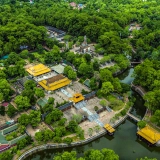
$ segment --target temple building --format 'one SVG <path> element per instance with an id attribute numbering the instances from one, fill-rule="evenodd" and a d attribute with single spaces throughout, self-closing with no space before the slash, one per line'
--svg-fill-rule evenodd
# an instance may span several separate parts
<path id="1" fill-rule="evenodd" d="M 68 85 L 72 82 L 68 79 L 69 78 L 63 76 L 62 74 L 59 74 L 55 76 L 41 81 L 37 83 L 39 83 L 39 85 L 41 85 L 45 90 L 49 91 L 53 91 Z"/>
<path id="2" fill-rule="evenodd" d="M 77 103 L 84 100 L 85 99 L 83 95 L 79 93 L 75 93 L 77 94 L 74 94 L 72 98 L 70 98 L 70 101 L 74 101 L 72 102 Z"/>
<path id="3" fill-rule="evenodd" d="M 150 144 L 155 145 L 153 144 L 160 145 L 160 132 L 159 134 L 156 130 L 149 126 L 147 126 L 143 128 L 138 131 L 137 134 L 139 137 L 144 139 L 148 141 L 149 143 Z"/>
<path id="4" fill-rule="evenodd" d="M 81 45 L 79 51 L 82 53 L 87 53 L 91 51 L 90 46 L 88 46 L 87 42 L 87 38 L 88 37 L 84 36 L 84 41 Z"/>
<path id="5" fill-rule="evenodd" d="M 110 124 L 106 124 L 104 127 L 109 135 L 113 135 L 115 131 L 115 130 Z"/>
<path id="6" fill-rule="evenodd" d="M 26 69 L 26 71 L 30 74 L 35 77 L 36 76 L 43 75 L 41 74 L 47 73 L 51 71 L 51 69 L 46 66 L 42 64 L 37 64 L 39 65 L 36 65 Z"/>

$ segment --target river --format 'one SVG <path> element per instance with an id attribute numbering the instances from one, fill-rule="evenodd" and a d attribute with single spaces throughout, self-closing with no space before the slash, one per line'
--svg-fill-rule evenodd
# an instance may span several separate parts
<path id="1" fill-rule="evenodd" d="M 54 156 L 54 154 L 58 152 L 69 151 L 73 150 L 77 151 L 79 158 L 86 150 L 91 149 L 98 149 L 107 148 L 112 149 L 119 155 L 120 159 L 121 160 L 136 160 L 136 158 L 139 158 L 147 156 L 149 158 L 157 158 L 157 160 L 160 160 L 160 146 L 159 148 L 155 147 L 148 147 L 146 143 L 137 139 L 136 134 L 137 128 L 136 123 L 128 119 L 122 124 L 116 128 L 116 133 L 115 131 L 114 137 L 109 137 L 111 136 L 106 135 L 88 144 L 81 146 L 72 148 L 60 149 L 52 149 L 39 152 L 36 153 L 26 158 L 26 160 L 52 160 Z M 136 99 L 133 108 L 131 112 L 135 115 L 140 118 L 144 116 L 145 112 L 144 102 L 142 98 L 136 93 L 132 92 L 133 95 Z M 131 77 L 132 74 L 134 70 L 135 69 L 131 68 L 118 77 L 121 81 L 121 82 L 129 84 L 133 81 L 133 77 Z"/>

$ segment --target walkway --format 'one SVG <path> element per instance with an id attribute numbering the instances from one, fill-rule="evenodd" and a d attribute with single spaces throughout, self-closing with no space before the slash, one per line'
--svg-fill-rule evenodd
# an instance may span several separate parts
<path id="1" fill-rule="evenodd" d="M 132 83 L 131 84 L 131 88 L 135 90 L 137 92 L 143 97 L 146 93 L 146 92 L 141 86 L 137 86 Z"/>
<path id="2" fill-rule="evenodd" d="M 126 114 L 129 116 L 129 117 L 137 122 L 141 121 L 140 120 L 140 119 L 129 113 Z"/>
<path id="3" fill-rule="evenodd" d="M 103 127 L 104 125 L 99 119 L 99 115 L 96 113 L 93 114 L 93 113 L 89 111 L 86 107 L 82 107 L 84 108 L 80 108 L 84 111 L 88 113 L 86 114 L 90 115 L 88 117 L 89 121 L 91 121 L 92 123 L 92 121 L 96 122 L 99 126 Z"/>

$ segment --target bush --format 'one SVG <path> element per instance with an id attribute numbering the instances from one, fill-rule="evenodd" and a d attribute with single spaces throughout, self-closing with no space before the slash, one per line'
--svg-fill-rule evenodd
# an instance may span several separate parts
<path id="1" fill-rule="evenodd" d="M 146 126 L 146 122 L 144 121 L 139 121 L 137 124 L 140 129 L 144 128 Z"/>
<path id="2" fill-rule="evenodd" d="M 98 109 L 98 106 L 95 106 L 94 109 L 96 111 L 98 111 L 99 107 Z"/>
<path id="3" fill-rule="evenodd" d="M 56 143 L 60 143 L 62 141 L 61 138 L 56 136 L 56 137 L 53 138 L 54 142 Z"/>
<path id="4" fill-rule="evenodd" d="M 69 144 L 71 144 L 73 140 L 72 138 L 68 137 L 64 139 L 63 138 L 63 142 Z"/>
<path id="5" fill-rule="evenodd" d="M 127 113 L 126 109 L 124 109 L 120 112 L 122 116 L 126 115 L 126 111 Z"/>

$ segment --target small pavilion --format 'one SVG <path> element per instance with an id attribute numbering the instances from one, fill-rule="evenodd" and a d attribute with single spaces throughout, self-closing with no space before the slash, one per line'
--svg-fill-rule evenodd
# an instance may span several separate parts
<path id="1" fill-rule="evenodd" d="M 107 131 L 109 134 L 109 135 L 113 135 L 115 131 L 115 130 L 110 124 L 106 124 L 104 127 Z"/>
<path id="2" fill-rule="evenodd" d="M 75 103 L 77 103 L 85 99 L 83 95 L 79 93 L 75 93 L 72 98 L 69 99 Z"/>
<path id="3" fill-rule="evenodd" d="M 152 144 L 152 145 L 157 143 L 160 142 L 160 132 L 159 134 L 156 130 L 149 126 L 147 126 L 143 128 L 137 132 L 137 135 L 148 141 L 148 142 Z"/>
<path id="4" fill-rule="evenodd" d="M 46 66 L 42 64 L 37 64 L 39 65 L 36 65 L 26 69 L 26 71 L 30 74 L 35 77 L 36 76 L 38 76 L 51 71 L 51 69 Z"/>

